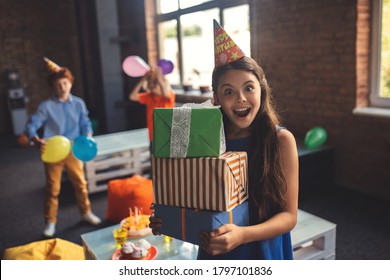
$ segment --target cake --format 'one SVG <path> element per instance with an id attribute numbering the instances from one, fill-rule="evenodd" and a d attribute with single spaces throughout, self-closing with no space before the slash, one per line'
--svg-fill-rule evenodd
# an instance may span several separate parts
<path id="1" fill-rule="evenodd" d="M 151 246 L 151 244 L 147 241 L 144 239 L 143 239 L 133 242 L 128 241 L 122 246 L 121 250 L 121 254 L 119 258 L 121 260 L 143 260 L 148 258 L 149 253 Z"/>
<path id="2" fill-rule="evenodd" d="M 121 227 L 127 229 L 128 233 L 128 237 L 136 237 L 143 236 L 151 234 L 152 231 L 149 227 L 149 215 L 143 215 L 141 211 L 141 210 L 136 207 L 135 207 L 133 211 L 130 207 L 130 213 L 129 217 L 126 218 L 121 221 Z"/>

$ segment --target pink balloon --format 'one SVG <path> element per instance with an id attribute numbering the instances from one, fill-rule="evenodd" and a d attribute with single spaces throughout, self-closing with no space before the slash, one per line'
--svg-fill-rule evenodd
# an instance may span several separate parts
<path id="1" fill-rule="evenodd" d="M 143 59 L 138 56 L 129 56 L 123 61 L 122 68 L 125 73 L 129 76 L 134 77 L 139 77 L 143 76 L 148 72 L 150 71 L 150 67 Z"/>

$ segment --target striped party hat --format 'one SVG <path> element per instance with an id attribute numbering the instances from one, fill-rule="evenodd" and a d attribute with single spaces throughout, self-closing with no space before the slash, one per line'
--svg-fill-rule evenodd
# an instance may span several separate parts
<path id="1" fill-rule="evenodd" d="M 46 57 L 43 58 L 46 63 L 48 70 L 52 73 L 53 73 L 57 72 L 61 70 L 61 67 L 55 63 L 51 60 Z"/>

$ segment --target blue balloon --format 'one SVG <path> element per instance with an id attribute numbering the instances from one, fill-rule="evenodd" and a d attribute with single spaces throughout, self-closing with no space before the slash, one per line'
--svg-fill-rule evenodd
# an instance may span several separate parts
<path id="1" fill-rule="evenodd" d="M 97 144 L 93 138 L 86 135 L 82 135 L 76 138 L 75 137 L 72 147 L 72 152 L 75 157 L 80 160 L 84 162 L 90 161 L 91 160 L 95 158 L 97 154 Z"/>

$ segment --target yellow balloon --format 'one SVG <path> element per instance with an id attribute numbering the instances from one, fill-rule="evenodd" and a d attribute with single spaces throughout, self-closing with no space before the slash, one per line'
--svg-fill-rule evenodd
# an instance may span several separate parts
<path id="1" fill-rule="evenodd" d="M 55 163 L 60 161 L 66 158 L 69 154 L 71 150 L 71 144 L 69 140 L 65 137 L 61 136 L 57 135 L 59 136 L 54 136 L 49 139 L 48 140 L 45 146 L 45 149 L 41 156 L 42 161 L 46 162 L 47 163 Z"/>

